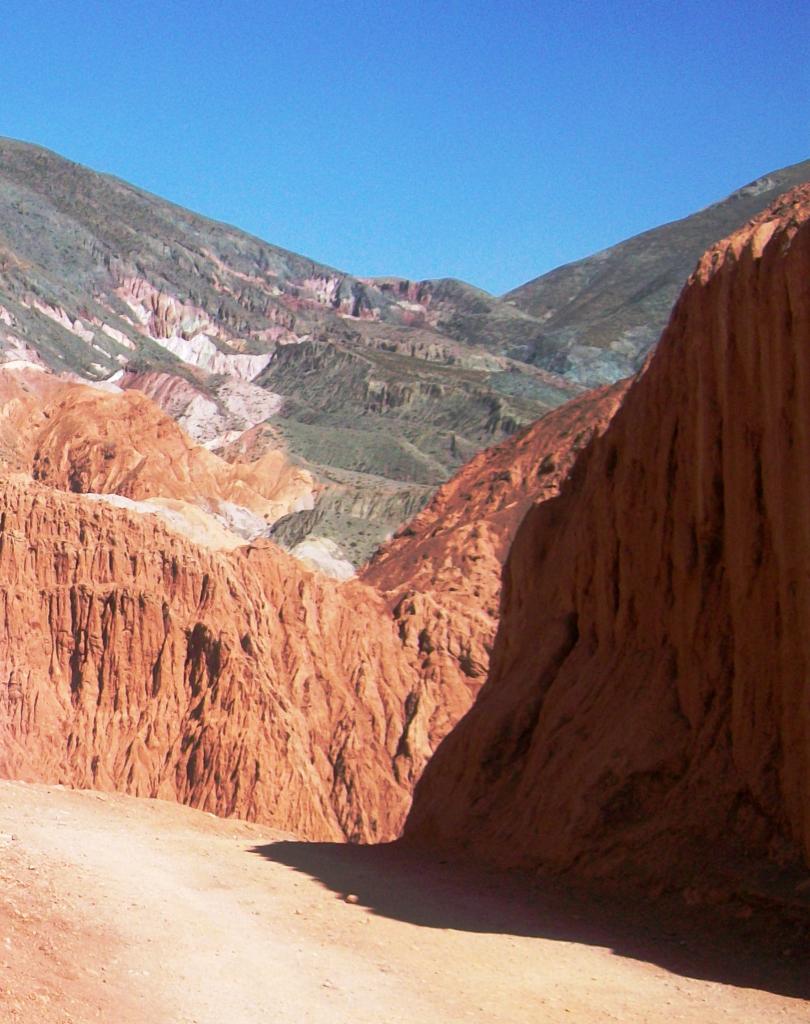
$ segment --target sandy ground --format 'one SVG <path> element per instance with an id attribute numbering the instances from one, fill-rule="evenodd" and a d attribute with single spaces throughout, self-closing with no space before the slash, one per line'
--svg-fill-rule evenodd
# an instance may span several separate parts
<path id="1" fill-rule="evenodd" d="M 730 936 L 726 927 L 662 924 L 640 908 L 630 911 L 537 889 L 529 896 L 511 880 L 423 861 L 395 847 L 364 848 L 298 843 L 261 827 L 225 820 L 167 803 L 9 782 L 0 784 L 0 1022 L 70 1024 L 92 1021 L 159 1024 L 265 1024 L 280 1022 L 379 1024 L 481 1021 L 509 1024 L 555 1022 L 800 1022 L 810 1021 L 810 972 L 803 950 L 775 948 L 772 937 L 763 946 L 749 920 Z"/>

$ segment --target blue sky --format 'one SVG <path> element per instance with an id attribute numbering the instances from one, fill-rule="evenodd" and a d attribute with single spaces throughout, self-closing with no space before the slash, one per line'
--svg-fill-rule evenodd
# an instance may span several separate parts
<path id="1" fill-rule="evenodd" d="M 3 4 L 0 71 L 0 134 L 32 141 L 271 241 L 359 275 L 457 276 L 499 294 L 551 268 L 706 205 L 762 173 L 810 157 L 810 6 L 802 2 L 534 2 L 394 3 L 150 2 L 14 1 Z"/>

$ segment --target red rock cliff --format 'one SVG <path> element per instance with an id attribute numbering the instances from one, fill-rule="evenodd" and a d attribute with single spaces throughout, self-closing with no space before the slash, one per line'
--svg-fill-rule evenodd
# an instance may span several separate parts
<path id="1" fill-rule="evenodd" d="M 724 840 L 783 857 L 800 852 L 810 861 L 810 415 L 810 186 L 802 186 L 704 256 L 681 297 L 657 351 L 606 432 L 584 451 L 560 497 L 531 509 L 518 532 L 506 568 L 504 608 L 488 680 L 472 710 L 439 749 L 417 789 L 405 834 L 418 841 L 462 847 L 498 863 L 611 872 L 631 866 L 655 874 L 689 851 Z"/>
<path id="2" fill-rule="evenodd" d="M 13 476 L 0 481 L 0 775 L 177 799 L 220 814 L 258 819 L 316 838 L 391 839 L 401 825 L 411 792 L 391 771 L 406 718 L 405 696 L 419 684 L 381 599 L 356 581 L 341 585 L 307 571 L 267 541 L 226 553 L 206 550 L 168 531 L 152 517 L 138 517 Z"/>
<path id="3" fill-rule="evenodd" d="M 470 706 L 485 679 L 498 620 L 503 562 L 519 523 L 533 503 L 545 501 L 557 494 L 579 451 L 595 433 L 605 430 L 628 385 L 623 382 L 578 396 L 504 442 L 478 454 L 435 494 L 428 506 L 383 547 L 361 573 L 361 580 L 381 590 L 396 622 L 400 639 L 419 667 L 421 700 L 412 699 L 406 738 L 409 759 L 397 768 L 413 785 L 432 752 Z"/>

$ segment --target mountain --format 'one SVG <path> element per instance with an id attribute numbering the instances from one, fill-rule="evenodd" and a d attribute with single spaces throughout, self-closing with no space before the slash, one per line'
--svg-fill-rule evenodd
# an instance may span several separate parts
<path id="1" fill-rule="evenodd" d="M 462 846 L 500 863 L 606 872 L 688 870 L 693 849 L 743 849 L 789 859 L 808 848 L 803 616 L 807 552 L 802 529 L 804 464 L 802 340 L 806 332 L 810 185 L 788 196 L 702 259 L 652 359 L 634 380 L 583 393 L 420 325 L 393 322 L 425 295 L 402 282 L 381 282 L 379 305 L 349 321 L 287 278 L 266 303 L 303 311 L 288 330 L 323 314 L 330 336 L 259 342 L 260 325 L 229 336 L 228 322 L 149 282 L 110 293 L 111 270 L 98 270 L 90 305 L 73 321 L 26 290 L 48 264 L 6 260 L 2 277 L 5 360 L 0 369 L 0 665 L 0 774 L 177 799 L 220 813 L 254 818 L 319 839 L 381 840 L 398 836 L 420 774 L 407 834 L 431 845 Z M 513 414 L 527 398 L 489 410 L 502 442 L 474 456 L 353 580 L 332 581 L 283 552 L 264 535 L 300 519 L 313 534 L 327 515 L 373 516 L 375 501 L 418 505 L 429 479 L 396 479 L 439 457 L 435 430 L 452 429 L 457 458 L 480 437 L 486 374 L 575 394 L 525 428 Z M 92 382 L 44 363 L 66 359 L 26 334 L 44 319 L 89 348 L 118 328 L 95 315 L 118 294 L 123 374 Z M 370 423 L 405 425 L 376 452 L 341 441 L 342 396 L 348 409 L 364 402 Z M 322 452 L 355 452 L 351 467 L 323 458 L 321 479 L 284 453 L 284 438 L 297 430 Z M 247 270 L 222 270 L 199 242 L 200 292 L 233 286 Z M 341 550 L 304 542 L 310 562 L 346 567 Z M 439 302 L 477 302 L 470 288 L 445 283 Z M 74 279 L 99 266 L 97 238 L 89 271 L 77 257 Z M 412 343 L 444 347 L 404 354 L 406 331 Z M 307 367 L 308 389 L 295 385 L 297 368 Z M 268 287 L 244 282 L 251 302 Z M 180 274 L 180 245 L 165 270 Z M 501 370 L 472 368 L 486 358 Z"/>
<path id="2" fill-rule="evenodd" d="M 680 285 L 704 247 L 764 207 L 775 192 L 810 175 L 810 162 L 773 173 L 692 217 L 650 232 L 525 285 L 500 299 L 458 280 L 359 279 L 192 213 L 107 175 L 98 174 L 36 146 L 0 139 L 0 360 L 45 366 L 55 372 L 147 393 L 199 442 L 227 458 L 251 459 L 281 449 L 318 481 L 315 507 L 293 511 L 274 526 L 274 539 L 292 550 L 301 544 L 328 549 L 337 560 L 362 565 L 382 540 L 419 509 L 435 489 L 476 453 L 517 431 L 584 389 L 634 372 L 662 327 Z"/>
<path id="3" fill-rule="evenodd" d="M 433 285 L 426 281 L 418 295 L 395 284 L 361 280 L 186 211 L 119 180 L 96 173 L 32 145 L 0 139 L 0 359 L 146 391 L 197 440 L 219 453 L 253 430 L 241 454 L 281 447 L 321 480 L 326 501 L 319 515 L 291 521 L 276 536 L 291 545 L 318 528 L 340 542 L 355 563 L 364 560 L 384 536 L 426 500 L 431 491 L 477 450 L 508 435 L 578 391 L 574 385 L 492 351 L 483 344 L 443 334 L 430 307 Z"/>
<path id="4" fill-rule="evenodd" d="M 457 280 L 361 279 L 261 241 L 236 229 L 204 218 L 109 176 L 96 173 L 33 145 L 0 139 L 0 361 L 45 366 L 54 372 L 146 392 L 196 440 L 227 458 L 251 459 L 280 448 L 318 481 L 316 507 L 292 512 L 274 527 L 274 539 L 292 550 L 302 543 L 333 549 L 337 559 L 361 565 L 384 538 L 423 506 L 434 490 L 478 451 L 505 438 L 584 389 L 633 373 L 663 326 L 678 289 L 704 247 L 764 207 L 775 192 L 810 175 L 810 162 L 773 173 L 692 217 L 650 232 L 526 284 L 501 299 Z"/>
<path id="5" fill-rule="evenodd" d="M 810 310 L 810 184 L 777 199 L 767 211 L 704 255 L 681 296 L 656 351 L 605 431 L 584 448 L 557 498 L 532 507 L 518 530 L 506 565 L 501 617 L 489 677 L 472 709 L 437 751 L 417 787 L 405 834 L 430 846 L 460 850 L 501 865 L 664 880 L 670 886 L 716 871 L 732 880 L 749 858 L 782 866 L 780 898 L 801 900 L 801 891 L 790 889 L 789 865 L 810 864 L 810 741 L 807 613 L 810 606 L 810 554 L 806 526 L 810 377 L 805 373 Z"/>
<path id="6" fill-rule="evenodd" d="M 716 241 L 738 229 L 789 188 L 810 180 L 810 159 L 765 175 L 693 215 L 645 232 L 591 256 L 556 269 L 507 293 L 502 299 L 543 325 L 523 349 L 509 350 L 514 355 L 589 386 L 629 376 L 639 368 L 650 348 L 657 342 L 681 288 L 703 252 Z"/>

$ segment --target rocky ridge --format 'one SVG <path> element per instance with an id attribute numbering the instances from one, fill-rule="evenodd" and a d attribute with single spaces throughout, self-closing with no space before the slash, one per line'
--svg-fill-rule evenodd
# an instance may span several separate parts
<path id="1" fill-rule="evenodd" d="M 734 232 L 788 189 L 810 180 L 810 159 L 761 176 L 724 199 L 682 219 L 652 229 L 578 261 L 562 266 L 503 295 L 503 301 L 543 325 L 530 339 L 528 350 L 512 349 L 513 354 L 590 387 L 633 374 L 641 364 L 667 324 L 671 310 L 689 274 L 705 250 L 717 240 Z"/>
<path id="2" fill-rule="evenodd" d="M 216 813 L 266 821 L 313 838 L 391 839 L 400 826 L 410 795 L 392 769 L 403 727 L 403 695 L 413 684 L 414 672 L 378 597 L 357 583 L 339 584 L 308 571 L 267 541 L 226 552 L 204 549 L 167 530 L 161 523 L 34 484 L 18 476 L 3 480 L 0 516 L 0 612 L 4 624 L 0 697 L 0 772 L 3 776 L 177 799 Z"/>
<path id="3" fill-rule="evenodd" d="M 435 698 L 420 705 L 413 699 L 408 740 L 425 750 L 437 733 L 444 736 L 455 723 L 455 715 L 444 714 L 442 693 L 452 681 L 453 692 L 467 690 L 471 704 L 485 679 L 499 615 L 502 567 L 516 530 L 529 508 L 556 495 L 578 452 L 595 434 L 603 432 L 620 403 L 627 385 L 622 383 L 590 392 L 553 411 L 516 436 L 477 455 L 437 492 L 425 509 L 402 527 L 362 570 L 359 579 L 382 592 L 403 643 L 419 666 L 421 685 L 433 693 Z"/>

